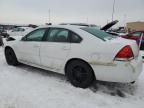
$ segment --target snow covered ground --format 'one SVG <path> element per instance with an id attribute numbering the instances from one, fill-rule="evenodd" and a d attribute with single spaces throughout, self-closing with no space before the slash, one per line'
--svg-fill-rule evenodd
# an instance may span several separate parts
<path id="1" fill-rule="evenodd" d="M 4 57 L 2 48 L 0 48 L 0 108 L 144 108 L 144 72 L 141 74 L 138 80 L 134 85 L 126 84 L 114 83 L 98 82 L 97 84 L 93 84 L 93 86 L 87 89 L 76 88 L 71 85 L 66 79 L 63 75 L 61 75 L 47 71 L 28 66 L 24 65 L 21 65 L 17 67 L 9 66 L 6 62 Z"/>

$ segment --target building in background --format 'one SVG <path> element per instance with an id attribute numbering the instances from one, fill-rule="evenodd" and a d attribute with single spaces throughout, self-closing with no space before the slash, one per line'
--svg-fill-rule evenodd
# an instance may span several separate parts
<path id="1" fill-rule="evenodd" d="M 137 21 L 139 22 L 128 22 L 126 25 L 129 32 L 134 31 L 144 30 L 144 22 L 143 22 Z"/>

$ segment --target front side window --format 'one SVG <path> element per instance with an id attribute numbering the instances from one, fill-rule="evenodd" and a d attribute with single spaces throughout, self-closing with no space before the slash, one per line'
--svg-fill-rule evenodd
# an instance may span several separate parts
<path id="1" fill-rule="evenodd" d="M 49 31 L 48 35 L 46 39 L 46 41 L 53 42 L 69 42 L 69 31 L 65 29 L 59 28 L 50 28 Z"/>
<path id="2" fill-rule="evenodd" d="M 33 31 L 30 33 L 25 37 L 24 38 L 23 40 L 28 41 L 42 41 L 42 39 L 45 33 L 46 29 L 39 29 L 34 31 Z"/>

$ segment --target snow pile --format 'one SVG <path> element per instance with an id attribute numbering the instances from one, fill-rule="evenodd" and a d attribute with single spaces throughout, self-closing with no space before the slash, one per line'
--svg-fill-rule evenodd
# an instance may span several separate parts
<path id="1" fill-rule="evenodd" d="M 134 85 L 126 84 L 113 83 L 99 82 L 91 87 L 87 89 L 82 89 L 73 87 L 66 79 L 63 75 L 61 75 L 47 71 L 39 69 L 24 65 L 21 65 L 17 67 L 9 66 L 6 62 L 4 57 L 2 48 L 0 48 L 0 108 L 123 108 L 144 108 L 144 71 L 141 75 L 138 80 Z"/>

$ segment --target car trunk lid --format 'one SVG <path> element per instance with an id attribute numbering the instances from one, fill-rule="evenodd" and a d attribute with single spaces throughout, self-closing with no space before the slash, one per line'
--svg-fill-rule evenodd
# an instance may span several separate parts
<path id="1" fill-rule="evenodd" d="M 134 57 L 134 58 L 138 56 L 139 54 L 139 49 L 137 44 L 136 41 L 132 40 L 125 39 L 120 37 L 116 37 L 118 38 L 113 38 L 115 39 L 108 40 L 108 42 L 118 44 L 116 45 L 120 45 L 121 49 L 128 45 L 131 47 Z"/>
<path id="2" fill-rule="evenodd" d="M 119 22 L 120 21 L 116 20 L 114 21 L 113 21 L 107 24 L 100 29 L 102 30 L 107 31 L 107 30 Z"/>

